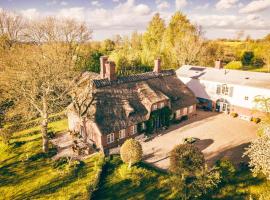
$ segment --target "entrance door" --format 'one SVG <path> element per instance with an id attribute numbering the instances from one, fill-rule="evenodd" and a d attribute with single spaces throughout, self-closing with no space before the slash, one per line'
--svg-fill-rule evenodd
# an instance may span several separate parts
<path id="1" fill-rule="evenodd" d="M 228 104 L 223 102 L 220 102 L 220 109 L 219 107 L 220 110 L 218 111 L 223 112 L 227 112 L 228 110 Z"/>

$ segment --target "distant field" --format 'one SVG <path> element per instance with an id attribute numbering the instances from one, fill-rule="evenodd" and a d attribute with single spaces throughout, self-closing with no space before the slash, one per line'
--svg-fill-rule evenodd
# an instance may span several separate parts
<path id="1" fill-rule="evenodd" d="M 42 199 L 46 200 L 53 199 L 86 199 L 89 194 L 89 187 L 94 181 L 100 169 L 100 155 L 98 154 L 84 161 L 83 165 L 78 168 L 65 173 L 61 170 L 57 170 L 53 168 L 53 161 L 45 156 L 41 151 L 41 135 L 39 131 L 39 127 L 35 127 L 15 133 L 11 142 L 11 147 L 8 147 L 0 142 L 0 199 L 6 200 L 10 199 L 14 200 L 29 199 Z M 57 121 L 49 124 L 50 129 L 56 133 L 66 130 L 67 126 L 67 119 Z"/>

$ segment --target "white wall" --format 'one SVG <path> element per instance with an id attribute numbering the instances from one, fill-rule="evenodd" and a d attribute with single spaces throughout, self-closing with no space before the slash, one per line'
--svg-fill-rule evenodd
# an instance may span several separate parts
<path id="1" fill-rule="evenodd" d="M 195 93 L 196 97 L 197 97 L 214 100 L 214 101 L 221 98 L 227 99 L 230 103 L 230 104 L 235 105 L 241 107 L 252 109 L 255 105 L 253 101 L 256 96 L 261 95 L 266 97 L 270 97 L 270 89 L 252 87 L 248 86 L 236 85 L 232 84 L 228 84 L 227 83 L 228 87 L 233 87 L 233 88 L 232 98 L 228 95 L 220 95 L 216 94 L 217 86 L 218 85 L 222 84 L 226 84 L 225 80 L 223 83 L 219 82 L 215 82 L 203 80 L 193 79 L 185 77 L 178 77 Z M 247 96 L 249 100 L 245 100 L 245 96 Z"/>

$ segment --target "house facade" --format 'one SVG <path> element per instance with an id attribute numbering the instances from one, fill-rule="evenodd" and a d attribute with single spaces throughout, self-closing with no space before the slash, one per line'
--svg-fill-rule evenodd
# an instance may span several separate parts
<path id="1" fill-rule="evenodd" d="M 78 132 L 86 141 L 95 145 L 99 149 L 104 151 L 110 148 L 116 147 L 122 144 L 127 138 L 134 138 L 143 133 L 152 133 L 169 125 L 168 121 L 174 119 L 178 120 L 192 116 L 196 111 L 196 98 L 192 91 L 180 80 L 178 79 L 174 70 L 161 70 L 161 61 L 156 59 L 153 72 L 121 77 L 117 77 L 115 71 L 115 66 L 114 62 L 108 60 L 106 56 L 100 58 L 101 66 L 100 75 L 96 74 L 96 78 L 89 80 L 86 85 L 91 84 L 92 91 L 85 90 L 92 93 L 92 103 L 84 106 L 88 108 L 84 115 L 80 116 L 73 102 L 67 109 L 68 122 L 70 131 Z M 86 105 L 89 100 L 82 100 Z"/>
<path id="2" fill-rule="evenodd" d="M 248 120 L 252 117 L 259 117 L 262 113 L 254 111 L 255 106 L 254 98 L 258 96 L 270 97 L 270 74 L 264 73 L 253 72 L 234 70 L 223 69 L 220 61 L 217 61 L 215 68 L 196 66 L 184 65 L 176 71 L 178 78 L 182 81 L 193 91 L 197 98 L 198 105 L 205 109 L 214 111 L 232 113 L 237 113 L 239 117 Z"/>

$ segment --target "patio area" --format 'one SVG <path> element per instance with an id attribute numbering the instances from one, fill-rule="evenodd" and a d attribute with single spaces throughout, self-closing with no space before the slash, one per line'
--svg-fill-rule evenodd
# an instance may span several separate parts
<path id="1" fill-rule="evenodd" d="M 208 164 L 211 165 L 217 160 L 221 158 L 226 157 L 233 161 L 236 164 L 242 161 L 247 161 L 247 158 L 242 158 L 244 150 L 252 140 L 256 138 L 257 125 L 251 122 L 242 120 L 237 118 L 233 118 L 229 115 L 212 112 L 197 111 L 197 115 L 188 120 L 176 125 L 171 126 L 169 129 L 161 133 L 149 141 L 142 142 L 144 157 L 144 161 L 162 169 L 167 169 L 169 166 L 169 153 L 175 145 L 182 143 L 184 138 L 193 137 L 200 139 L 194 143 L 204 154 Z"/>

